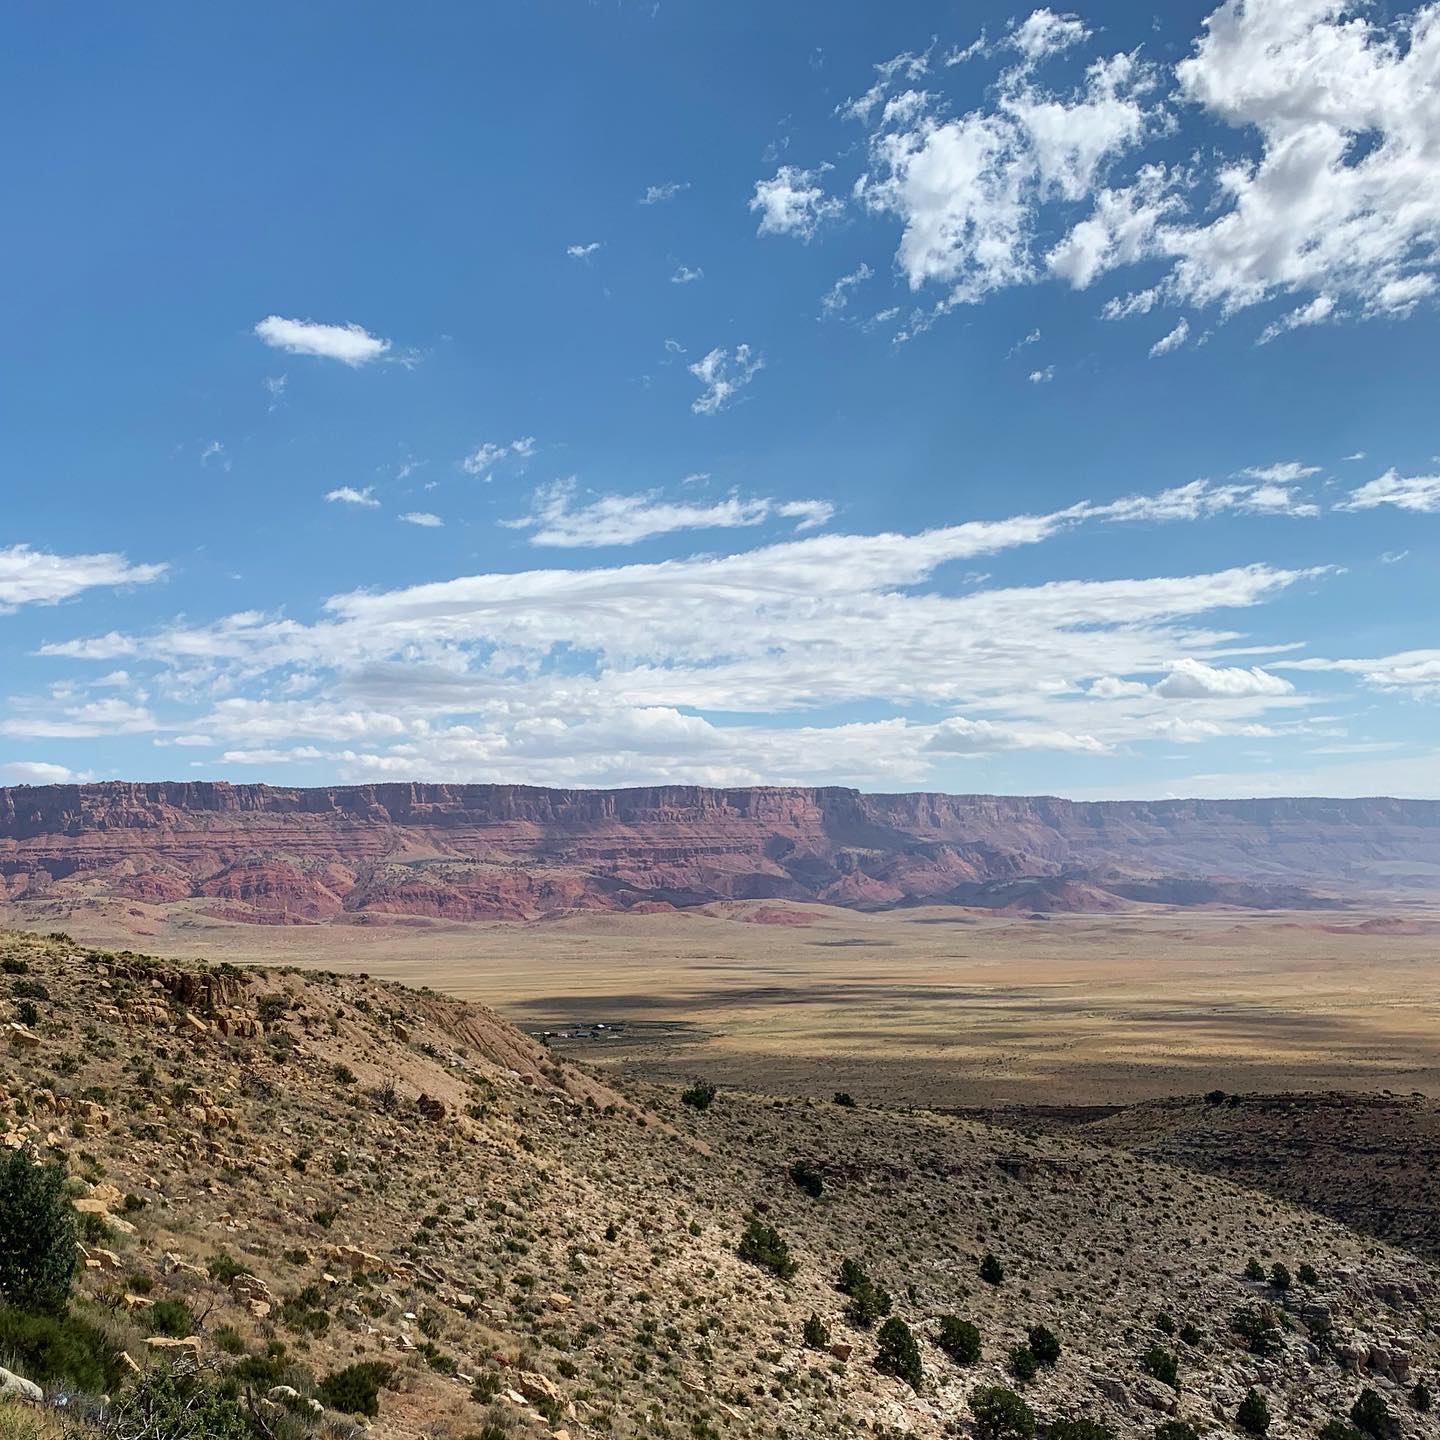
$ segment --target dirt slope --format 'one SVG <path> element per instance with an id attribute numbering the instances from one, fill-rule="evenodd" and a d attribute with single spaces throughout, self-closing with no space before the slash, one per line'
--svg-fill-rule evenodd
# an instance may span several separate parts
<path id="1" fill-rule="evenodd" d="M 972 1434 L 968 1397 L 979 1384 L 1013 1384 L 1043 1420 L 1085 1414 L 1136 1440 L 1173 1412 L 1220 1434 L 1249 1386 L 1268 1397 L 1274 1440 L 1308 1440 L 1367 1385 L 1385 1397 L 1406 1440 L 1430 1433 L 1406 1397 L 1440 1365 L 1436 1272 L 1422 1261 L 1308 1212 L 1211 1177 L 1064 1136 L 1027 1138 L 958 1118 L 722 1093 L 702 1114 L 660 1088 L 621 1096 L 476 1007 L 359 978 L 188 966 L 83 950 L 62 937 L 0 936 L 9 1016 L 0 1129 L 6 1143 L 62 1159 L 92 1217 L 82 1287 L 141 1364 L 156 1362 L 145 1315 L 159 1299 L 185 1302 L 203 1364 L 224 1369 L 281 1344 L 302 1401 L 315 1378 L 357 1359 L 395 1366 L 373 1433 L 385 1437 L 547 1436 L 804 1437 Z M 919 1339 L 921 1389 L 875 1368 L 876 1332 L 851 1323 L 833 1280 L 842 1257 L 861 1260 Z M 749 1218 L 757 1214 L 788 1242 L 797 1271 L 782 1279 L 736 1253 Z M 1061 1338 L 1060 1360 L 1024 1386 L 1009 1376 L 1007 1354 L 1038 1323 Z M 972 1318 L 983 1337 L 979 1364 L 958 1366 L 934 1343 L 941 1315 Z M 1248 1259 L 1315 1267 L 1315 1281 L 1283 1291 L 1243 1277 Z M 1274 1319 L 1275 1354 L 1253 1355 L 1231 1325 L 1238 1309 Z M 1156 1344 L 1178 1357 L 1179 1392 L 1144 1373 L 1141 1357 Z M 806 1347 L 801 1329 L 812 1313 L 827 1324 L 834 1351 Z M 1156 1328 L 1160 1311 L 1195 1329 L 1183 1341 Z M 1004 1266 L 1003 1284 L 982 1281 L 979 1262 L 992 1252 Z M 818 1199 L 792 1180 L 796 1161 L 821 1179 Z"/>

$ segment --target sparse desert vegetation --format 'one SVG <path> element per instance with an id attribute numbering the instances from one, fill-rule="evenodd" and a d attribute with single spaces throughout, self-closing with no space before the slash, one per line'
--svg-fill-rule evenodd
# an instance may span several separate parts
<path id="1" fill-rule="evenodd" d="M 1308 1440 L 1339 1424 L 1366 1436 L 1425 1436 L 1439 1351 L 1436 1274 L 1424 1259 L 1225 1180 L 1066 1135 L 1022 1135 L 965 1117 L 714 1087 L 697 1107 L 675 1087 L 607 1080 L 551 1053 L 481 1008 L 351 975 L 182 964 L 78 946 L 68 936 L 0 938 L 6 973 L 29 981 L 36 1025 L 12 1019 L 4 1055 L 0 1213 L 14 1242 L 0 1259 L 0 1339 L 9 1372 L 56 1394 L 111 1398 L 70 1406 L 63 1424 L 79 1435 L 346 1436 L 362 1423 L 393 1437 L 827 1437 L 838 1434 L 1145 1440 L 1242 1433 Z M 61 1412 L 0 1400 L 5 1433 L 48 1440 Z"/>

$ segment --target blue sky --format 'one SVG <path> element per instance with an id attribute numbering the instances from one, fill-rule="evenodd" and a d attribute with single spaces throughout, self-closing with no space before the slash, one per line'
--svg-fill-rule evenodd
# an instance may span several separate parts
<path id="1" fill-rule="evenodd" d="M 1047 10 L 1001 6 L 662 4 L 148 6 L 127 14 L 12 6 L 0 72 L 11 220 L 0 237 L 9 298 L 0 402 L 0 782 L 217 777 L 299 784 L 407 778 L 573 784 L 793 782 L 1102 796 L 1291 793 L 1440 795 L 1435 702 L 1440 696 L 1440 438 L 1436 429 L 1440 9 L 1355 10 L 1321 0 Z"/>

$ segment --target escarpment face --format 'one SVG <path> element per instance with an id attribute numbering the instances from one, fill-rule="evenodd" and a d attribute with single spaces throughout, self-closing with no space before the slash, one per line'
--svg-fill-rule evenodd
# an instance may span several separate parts
<path id="1" fill-rule="evenodd" d="M 225 919 L 316 924 L 351 912 L 464 919 L 529 919 L 571 911 L 693 906 L 719 899 L 815 901 L 858 908 L 949 902 L 1001 910 L 1107 911 L 1148 904 L 1310 907 L 1384 891 L 1434 889 L 1440 842 L 1440 802 L 1308 799 L 1081 803 L 1052 798 L 922 794 L 872 795 L 836 788 L 553 790 L 526 786 L 389 784 L 313 789 L 200 783 L 110 784 L 0 789 L 0 879 L 6 899 L 58 899 L 81 891 L 162 905 L 200 899 Z"/>

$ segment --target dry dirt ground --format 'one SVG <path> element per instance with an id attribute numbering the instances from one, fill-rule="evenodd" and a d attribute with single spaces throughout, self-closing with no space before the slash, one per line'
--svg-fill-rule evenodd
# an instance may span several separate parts
<path id="1" fill-rule="evenodd" d="M 142 1367 L 168 1367 L 178 1342 L 209 1373 L 243 1387 L 284 1440 L 360 1440 L 317 1379 L 355 1361 L 385 1366 L 375 1440 L 978 1440 L 971 1406 L 979 1386 L 1016 1385 L 1047 1427 L 1064 1415 L 1102 1420 L 1117 1440 L 1151 1440 L 1170 1417 L 1221 1440 L 1249 1389 L 1266 1398 L 1272 1440 L 1312 1440 L 1369 1388 L 1385 1400 L 1390 1440 L 1430 1440 L 1436 1429 L 1413 1387 L 1440 1381 L 1440 1273 L 1424 1260 L 1293 1205 L 1204 1174 L 1067 1135 L 1023 1136 L 950 1115 L 721 1092 L 708 1109 L 687 1108 L 674 1090 L 627 1080 L 617 1094 L 478 1007 L 350 975 L 205 968 L 87 950 L 69 939 L 0 936 L 0 1143 L 63 1164 L 85 1225 L 76 1310 Z M 918 1388 L 877 1366 L 879 1334 L 835 1288 L 842 1257 L 862 1263 L 915 1338 Z M 958 1364 L 940 1343 L 943 1318 L 956 1314 L 979 1327 L 980 1358 Z M 767 1268 L 740 1242 L 752 1220 L 776 1229 L 794 1264 Z M 1059 1338 L 1059 1355 L 1025 1381 L 1015 1349 L 1037 1325 Z M 810 1315 L 829 1329 L 828 1342 L 803 1338 Z"/>
<path id="2" fill-rule="evenodd" d="M 576 1059 L 656 1080 L 704 1076 L 759 1091 L 827 1097 L 838 1088 L 881 1102 L 939 1106 L 1127 1103 L 1219 1087 L 1242 1091 L 1390 1090 L 1440 1096 L 1440 912 L 1327 914 L 1200 910 L 1027 918 L 934 907 L 876 914 L 765 902 L 662 915 L 590 915 L 533 924 L 461 924 L 413 919 L 389 925 L 261 927 L 204 920 L 185 910 L 111 904 L 61 916 L 65 929 L 91 943 L 127 945 L 161 954 L 367 973 L 486 1002 L 531 1031 L 604 1023 L 608 1028 L 555 1046 Z M 10 915 L 43 930 L 58 920 Z"/>

